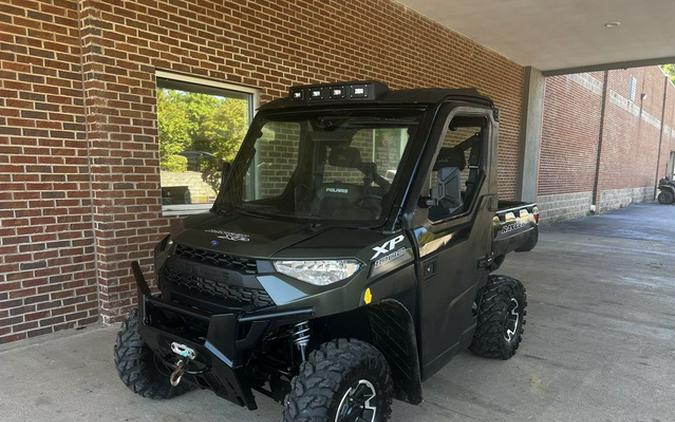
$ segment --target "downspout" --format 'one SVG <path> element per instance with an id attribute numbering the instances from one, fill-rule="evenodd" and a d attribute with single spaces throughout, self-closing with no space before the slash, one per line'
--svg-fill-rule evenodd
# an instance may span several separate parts
<path id="1" fill-rule="evenodd" d="M 664 78 L 664 87 L 662 105 L 662 109 L 660 127 L 659 143 L 657 156 L 656 169 L 655 181 L 654 186 L 653 199 L 656 199 L 658 187 L 659 180 L 660 162 L 662 146 L 665 124 L 664 125 L 666 102 L 669 79 L 666 75 Z"/>
<path id="2" fill-rule="evenodd" d="M 593 188 L 592 199 L 591 212 L 597 212 L 598 204 L 599 200 L 598 196 L 599 192 L 599 181 L 601 161 L 602 147 L 604 135 L 604 131 L 606 110 L 606 103 L 608 91 L 608 70 L 603 71 L 603 82 L 601 106 L 600 119 L 600 126 L 597 147 L 596 164 Z"/>

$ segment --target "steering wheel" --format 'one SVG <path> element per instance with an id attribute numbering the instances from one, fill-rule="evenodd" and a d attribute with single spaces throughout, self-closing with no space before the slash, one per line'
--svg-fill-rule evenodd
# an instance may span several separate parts
<path id="1" fill-rule="evenodd" d="M 356 205 L 360 208 L 364 210 L 372 212 L 374 217 L 380 216 L 382 209 L 382 201 L 383 197 L 379 195 L 373 194 L 366 194 L 357 199 Z"/>
<path id="2" fill-rule="evenodd" d="M 372 194 L 366 194 L 362 196 L 357 200 L 357 203 L 360 203 L 367 200 L 376 200 L 379 202 L 381 202 L 383 198 L 383 196 L 382 195 Z"/>

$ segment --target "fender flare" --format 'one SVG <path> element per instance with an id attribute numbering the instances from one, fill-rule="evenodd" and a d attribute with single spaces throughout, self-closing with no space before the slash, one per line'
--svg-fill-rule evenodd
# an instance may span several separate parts
<path id="1" fill-rule="evenodd" d="M 394 394 L 396 398 L 411 404 L 420 404 L 423 399 L 422 390 L 421 371 L 414 320 L 406 307 L 395 299 L 386 299 L 378 303 L 365 308 L 367 312 L 370 324 L 370 342 L 384 354 L 390 366 L 394 383 Z"/>

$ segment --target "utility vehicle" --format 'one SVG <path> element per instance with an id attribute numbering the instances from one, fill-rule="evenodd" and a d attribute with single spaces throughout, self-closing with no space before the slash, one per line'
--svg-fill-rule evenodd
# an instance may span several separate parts
<path id="1" fill-rule="evenodd" d="M 658 189 L 659 189 L 659 193 L 657 197 L 658 202 L 662 204 L 671 204 L 675 203 L 675 182 L 667 177 L 663 177 L 665 178 L 660 179 Z"/>
<path id="2" fill-rule="evenodd" d="M 514 278 L 489 274 L 498 268 L 508 252 L 532 250 L 538 239 L 538 211 L 535 204 L 499 201 L 497 195 L 497 147 L 499 114 L 491 100 L 470 89 L 416 89 L 393 91 L 380 82 L 360 81 L 290 88 L 289 96 L 261 106 L 232 165 L 224 166 L 222 186 L 211 212 L 178 220 L 171 233 L 156 246 L 154 267 L 158 290 L 151 290 L 138 263 L 131 264 L 138 287 L 138 307 L 121 327 L 115 347 L 115 362 L 121 379 L 132 391 L 149 398 L 170 398 L 194 388 L 205 388 L 241 406 L 256 409 L 254 390 L 283 403 L 283 421 L 385 421 L 390 417 L 392 397 L 417 405 L 423 399 L 422 382 L 440 369 L 451 357 L 467 347 L 480 356 L 506 360 L 516 352 L 522 337 L 526 304 L 525 288 Z"/>

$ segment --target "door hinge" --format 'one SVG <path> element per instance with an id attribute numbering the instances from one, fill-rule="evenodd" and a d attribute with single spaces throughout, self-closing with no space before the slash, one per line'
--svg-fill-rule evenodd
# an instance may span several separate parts
<path id="1" fill-rule="evenodd" d="M 493 267 L 495 263 L 495 255 L 493 251 L 491 254 L 478 259 L 478 269 L 484 269 L 491 270 Z"/>

